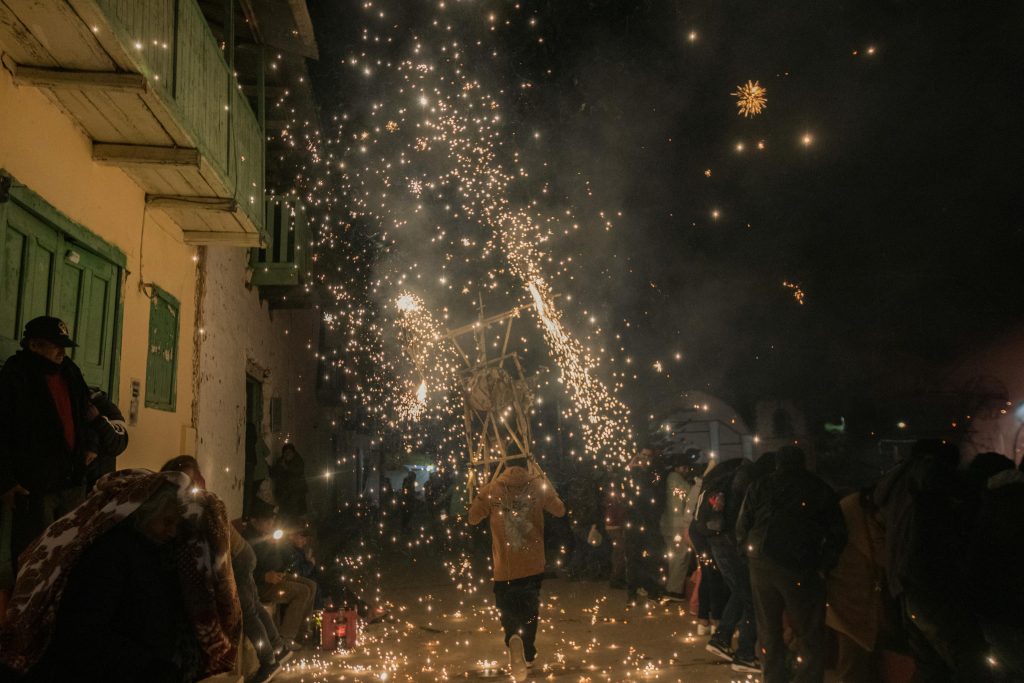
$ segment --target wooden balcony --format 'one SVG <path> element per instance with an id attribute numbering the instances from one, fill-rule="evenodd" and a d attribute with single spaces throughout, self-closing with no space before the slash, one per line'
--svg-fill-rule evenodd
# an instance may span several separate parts
<path id="1" fill-rule="evenodd" d="M 17 84 L 41 88 L 80 125 L 93 140 L 93 157 L 97 162 L 122 167 L 146 191 L 149 208 L 164 212 L 181 227 L 186 243 L 250 246 L 264 246 L 264 133 L 195 0 L 5 0 L 0 3 L 0 48 Z"/>
<path id="2" fill-rule="evenodd" d="M 302 284 L 306 272 L 307 260 L 306 217 L 304 205 L 300 202 L 276 198 L 267 198 L 266 209 L 268 240 L 266 248 L 252 250 L 251 261 L 253 272 L 253 284 L 262 287 L 292 287 Z"/>

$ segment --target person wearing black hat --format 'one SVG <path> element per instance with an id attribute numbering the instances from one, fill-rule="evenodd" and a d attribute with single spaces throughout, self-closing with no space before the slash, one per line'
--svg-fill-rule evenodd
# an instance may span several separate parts
<path id="1" fill-rule="evenodd" d="M 54 521 L 78 505 L 85 498 L 85 468 L 96 458 L 95 435 L 88 424 L 100 415 L 89 400 L 89 390 L 80 370 L 66 354 L 66 349 L 76 347 L 64 322 L 56 317 L 42 316 L 30 320 L 25 327 L 20 350 L 8 359 L 0 370 L 0 493 L 6 513 L 13 510 L 11 557 L 15 564 L 20 553 Z"/>

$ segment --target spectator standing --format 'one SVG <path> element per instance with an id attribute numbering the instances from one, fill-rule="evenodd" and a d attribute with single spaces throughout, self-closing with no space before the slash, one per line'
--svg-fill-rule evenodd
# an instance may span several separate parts
<path id="1" fill-rule="evenodd" d="M 566 497 L 568 504 L 567 516 L 570 523 L 572 535 L 572 552 L 567 570 L 569 580 L 600 579 L 603 569 L 601 545 L 604 545 L 599 504 L 601 492 L 601 484 L 598 471 L 592 463 L 585 463 L 578 466 L 568 482 Z"/>
<path id="2" fill-rule="evenodd" d="M 694 520 L 697 533 L 706 538 L 715 564 L 721 573 L 729 592 L 718 628 L 706 646 L 707 651 L 729 662 L 734 670 L 746 673 L 760 672 L 754 652 L 757 630 L 748 566 L 745 557 L 738 549 L 735 535 L 736 521 L 752 475 L 750 462 L 740 457 L 721 462 L 706 474 L 703 481 Z M 775 455 L 766 452 L 758 460 L 761 469 L 772 462 Z M 733 637 L 738 633 L 736 650 L 732 648 Z"/>
<path id="3" fill-rule="evenodd" d="M 401 530 L 403 534 L 408 534 L 411 530 L 411 525 L 417 501 L 416 494 L 416 474 L 414 470 L 409 470 L 402 481 L 400 502 L 401 508 L 400 512 Z"/>
<path id="4" fill-rule="evenodd" d="M 271 679 L 280 670 L 280 666 L 291 658 L 292 652 L 287 649 L 272 618 L 260 602 L 253 574 L 256 566 L 256 557 L 252 548 L 233 525 L 228 525 L 232 572 L 234 577 L 241 611 L 243 631 L 255 650 L 261 666 L 248 683 L 262 683 Z M 162 465 L 161 472 L 181 472 L 190 478 L 194 487 L 200 490 L 206 490 L 206 483 L 197 460 L 190 455 L 181 455 Z"/>
<path id="5" fill-rule="evenodd" d="M 887 631 L 885 603 L 889 598 L 885 584 L 884 547 L 884 531 L 878 518 L 878 510 L 873 501 L 871 488 L 846 496 L 839 502 L 848 535 L 848 540 L 827 580 L 827 603 L 826 624 L 836 632 L 838 641 L 837 673 L 842 683 L 874 683 L 882 678 L 879 663 L 879 641 L 883 632 Z"/>
<path id="6" fill-rule="evenodd" d="M 475 525 L 488 518 L 492 539 L 492 553 L 495 602 L 500 614 L 513 680 L 524 681 L 537 653 L 535 643 L 539 617 L 540 590 L 546 563 L 544 549 L 544 512 L 561 518 L 565 513 L 565 508 L 554 487 L 542 473 L 516 466 L 506 468 L 497 479 L 481 487 L 469 508 L 469 523 Z"/>
<path id="7" fill-rule="evenodd" d="M 261 602 L 285 605 L 285 612 L 279 631 L 288 649 L 295 650 L 300 648 L 297 641 L 304 628 L 307 619 L 311 614 L 317 586 L 312 580 L 286 573 L 289 557 L 284 546 L 288 541 L 282 541 L 284 534 L 276 528 L 276 515 L 271 507 L 260 502 L 254 504 L 253 510 L 243 525 L 241 533 L 252 547 L 256 556 L 256 566 L 253 573 Z"/>
<path id="8" fill-rule="evenodd" d="M 987 660 L 988 648 L 975 606 L 965 599 L 951 597 L 951 587 L 969 587 L 975 581 L 984 581 L 989 568 L 979 577 L 967 577 L 961 556 L 969 546 L 967 518 L 974 516 L 962 503 L 969 493 L 956 474 L 960 458 L 957 447 L 938 440 L 922 440 L 915 443 L 909 458 L 897 465 L 876 487 L 876 497 L 885 529 L 887 576 L 891 595 L 899 600 L 907 639 L 915 660 L 919 681 L 987 681 L 993 679 L 993 671 Z"/>
<path id="9" fill-rule="evenodd" d="M 764 654 L 764 683 L 785 683 L 789 681 L 786 660 L 788 651 L 783 638 L 783 612 L 796 634 L 799 654 L 795 683 L 823 683 L 825 667 L 825 575 L 835 565 L 846 542 L 846 528 L 836 495 L 826 483 L 806 469 L 804 452 L 795 446 L 786 446 L 777 451 L 775 472 L 750 484 L 736 527 L 736 539 L 749 560 L 750 576 L 756 610 L 758 632 Z"/>
<path id="10" fill-rule="evenodd" d="M 699 449 L 691 448 L 682 453 L 673 454 L 669 460 L 670 469 L 665 477 L 665 503 L 660 522 L 660 529 L 665 543 L 667 564 L 666 595 L 669 599 L 682 602 L 685 598 L 684 590 L 693 554 L 688 535 L 702 481 L 697 474 L 706 463 Z"/>
<path id="11" fill-rule="evenodd" d="M 95 434 L 97 449 L 97 457 L 87 469 L 87 490 L 91 491 L 98 479 L 116 470 L 116 458 L 127 449 L 129 438 L 127 427 L 124 417 L 117 405 L 110 399 L 108 395 L 97 387 L 90 387 L 89 404 L 87 415 L 90 419 L 90 428 Z"/>
<path id="12" fill-rule="evenodd" d="M 269 470 L 274 490 L 274 499 L 282 516 L 291 521 L 303 518 L 308 512 L 307 500 L 308 488 L 305 472 L 304 461 L 293 443 L 287 443 L 282 446 L 280 457 L 271 465 Z"/>
<path id="13" fill-rule="evenodd" d="M 661 576 L 662 540 L 659 527 L 664 499 L 664 484 L 655 467 L 656 451 L 650 447 L 643 447 L 629 465 L 626 483 L 627 519 L 625 534 L 625 573 L 627 588 L 627 602 L 630 607 L 638 603 L 638 598 L 655 601 L 662 597 Z"/>
<path id="14" fill-rule="evenodd" d="M 79 368 L 66 354 L 66 349 L 76 347 L 64 322 L 56 317 L 41 316 L 26 323 L 20 350 L 6 361 L 0 371 L 0 477 L 0 494 L 6 514 L 12 514 L 11 557 L 15 566 L 19 556 L 51 523 L 71 510 L 85 499 L 85 470 L 97 457 L 96 435 L 88 426 L 100 414 L 89 401 L 89 391 Z"/>
<path id="15" fill-rule="evenodd" d="M 603 498 L 604 512 L 604 526 L 610 546 L 611 561 L 609 587 L 613 589 L 626 588 L 625 573 L 625 530 L 627 518 L 626 498 L 623 479 L 619 476 L 610 480 L 606 486 Z"/>
<path id="16" fill-rule="evenodd" d="M 1008 458 L 995 454 L 981 454 L 973 460 L 969 469 L 982 488 L 969 539 L 968 551 L 963 555 L 967 561 L 967 575 L 973 579 L 970 583 L 970 602 L 979 616 L 984 637 L 990 646 L 996 666 L 1017 681 L 1024 681 L 1024 624 L 1021 617 L 1024 613 L 1024 584 L 1019 577 L 1024 561 L 1024 472 L 1015 468 Z M 988 462 L 978 462 L 983 456 Z"/>

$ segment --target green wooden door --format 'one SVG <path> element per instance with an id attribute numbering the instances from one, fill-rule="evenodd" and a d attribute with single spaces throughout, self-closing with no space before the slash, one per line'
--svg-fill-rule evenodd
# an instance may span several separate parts
<path id="1" fill-rule="evenodd" d="M 59 233 L 19 206 L 12 203 L 6 207 L 6 220 L 3 227 L 2 272 L 3 276 L 0 288 L 0 363 L 18 350 L 21 336 L 25 323 L 35 317 L 50 313 L 54 293 L 57 258 L 61 240 Z"/>
<path id="2" fill-rule="evenodd" d="M 0 237 L 0 363 L 17 350 L 25 323 L 38 315 L 53 315 L 65 320 L 72 337 L 80 345 L 70 354 L 82 371 L 88 383 L 110 393 L 114 375 L 113 369 L 119 267 L 84 247 L 52 224 L 12 200 L 3 208 Z"/>
<path id="3" fill-rule="evenodd" d="M 117 267 L 78 244 L 64 240 L 62 252 L 62 262 L 58 270 L 57 302 L 53 314 L 65 321 L 78 347 L 72 350 L 72 356 L 90 386 L 97 386 L 109 393 L 110 387 L 114 316 L 116 303 Z"/>

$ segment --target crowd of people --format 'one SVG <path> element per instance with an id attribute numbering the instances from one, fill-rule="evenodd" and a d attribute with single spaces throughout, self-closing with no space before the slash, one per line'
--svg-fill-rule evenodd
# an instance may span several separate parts
<path id="1" fill-rule="evenodd" d="M 4 362 L 0 376 L 0 568 L 0 678 L 40 682 L 89 681 L 184 683 L 242 667 L 243 632 L 260 662 L 250 682 L 269 681 L 310 633 L 310 616 L 330 598 L 371 618 L 382 616 L 336 581 L 327 596 L 314 552 L 303 460 L 293 444 L 285 443 L 278 458 L 266 461 L 267 475 L 242 518 L 229 522 L 223 502 L 208 491 L 198 460 L 184 455 L 168 461 L 159 472 L 116 469 L 116 458 L 128 447 L 128 429 L 118 408 L 100 389 L 88 386 L 66 349 L 76 347 L 63 320 L 44 315 L 26 324 L 20 350 Z"/>
<path id="2" fill-rule="evenodd" d="M 789 446 L 756 457 L 719 460 L 696 448 L 666 452 L 646 446 L 621 471 L 586 465 L 568 477 L 562 495 L 533 461 L 507 467 L 467 501 L 465 485 L 435 471 L 421 488 L 410 470 L 398 490 L 380 487 L 381 524 L 411 535 L 418 509 L 434 524 L 489 523 L 495 599 L 514 680 L 525 680 L 535 660 L 542 580 L 553 571 L 547 547 L 558 524 L 570 553 L 563 570 L 573 580 L 608 580 L 612 589 L 625 591 L 627 609 L 641 610 L 667 601 L 688 604 L 708 652 L 741 674 L 761 675 L 766 683 L 821 682 L 835 641 L 837 678 L 843 683 L 881 682 L 884 651 L 911 653 L 918 682 L 1024 681 L 1024 582 L 1024 474 L 1010 458 L 985 452 L 964 463 L 955 445 L 924 439 L 873 486 L 842 496 L 812 471 L 801 448 Z M 349 607 L 369 621 L 387 618 L 337 578 L 323 575 L 309 514 L 303 458 L 293 444 L 285 444 L 278 458 L 270 458 L 241 519 L 229 522 L 223 502 L 207 490 L 200 464 L 192 455 L 173 458 L 158 472 L 116 469 L 115 460 L 128 444 L 128 430 L 118 408 L 99 389 L 89 387 L 65 350 L 75 345 L 62 321 L 41 316 L 26 325 L 21 349 L 0 368 L 0 678 L 31 681 L 102 681 L 186 683 L 240 667 L 246 641 L 260 663 L 249 681 L 267 682 L 311 634 L 311 614 L 329 604 Z"/>
<path id="3" fill-rule="evenodd" d="M 625 589 L 628 610 L 674 601 L 686 602 L 698 619 L 697 634 L 707 637 L 706 650 L 743 674 L 761 674 L 766 683 L 824 681 L 826 663 L 833 660 L 842 683 L 882 682 L 884 652 L 913 656 L 916 681 L 1024 681 L 1024 589 L 1017 576 L 1024 562 L 1024 473 L 1006 456 L 985 452 L 964 463 L 956 446 L 941 440 L 923 440 L 874 485 L 842 496 L 810 470 L 803 450 L 789 445 L 751 460 L 739 457 L 719 461 L 694 448 L 664 454 L 654 447 L 644 447 L 618 476 L 589 467 L 574 471 L 563 489 L 568 506 L 570 559 L 566 567 L 569 579 L 608 579 L 611 589 Z"/>

